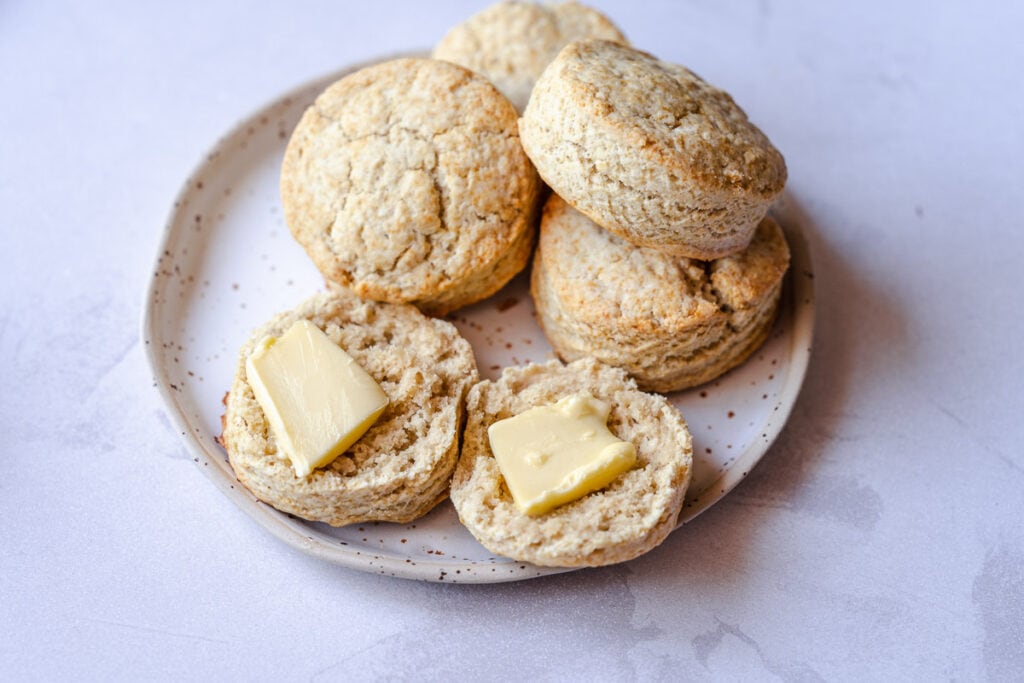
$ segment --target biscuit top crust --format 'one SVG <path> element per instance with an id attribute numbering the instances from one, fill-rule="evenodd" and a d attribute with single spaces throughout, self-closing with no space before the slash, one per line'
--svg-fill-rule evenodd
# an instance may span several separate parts
<path id="1" fill-rule="evenodd" d="M 619 153 L 643 153 L 674 171 L 680 180 L 698 183 L 706 187 L 727 188 L 766 197 L 774 196 L 782 190 L 787 174 L 784 158 L 727 93 L 709 84 L 685 67 L 661 61 L 648 54 L 617 43 L 600 40 L 586 40 L 569 44 L 560 52 L 537 86 L 566 88 L 565 98 L 596 121 L 614 131 L 613 136 L 623 144 Z"/>
<path id="2" fill-rule="evenodd" d="M 773 219 L 767 218 L 760 222 L 749 248 L 735 255 L 711 261 L 702 261 L 668 255 L 656 249 L 638 247 L 603 229 L 553 194 L 545 206 L 541 227 L 539 253 L 551 281 L 557 284 L 563 304 L 585 323 L 604 327 L 614 320 L 622 328 L 635 331 L 640 337 L 670 334 L 672 330 L 685 331 L 724 318 L 726 311 L 746 309 L 779 283 L 788 267 L 789 251 L 781 229 Z"/>
<path id="3" fill-rule="evenodd" d="M 433 56 L 465 66 L 489 78 L 512 102 L 520 111 L 525 107 L 534 84 L 546 67 L 566 44 L 579 39 L 596 38 L 626 43 L 626 38 L 608 18 L 596 10 L 576 2 L 548 4 L 510 0 L 492 5 L 452 28 L 434 49 Z"/>
<path id="4" fill-rule="evenodd" d="M 402 302 L 436 296 L 478 268 L 492 264 L 524 230 L 528 230 L 539 181 L 519 142 L 515 109 L 488 81 L 463 67 L 432 59 L 399 59 L 365 68 L 329 86 L 302 117 L 288 145 L 282 169 L 281 189 L 287 224 L 328 278 L 368 298 Z"/>

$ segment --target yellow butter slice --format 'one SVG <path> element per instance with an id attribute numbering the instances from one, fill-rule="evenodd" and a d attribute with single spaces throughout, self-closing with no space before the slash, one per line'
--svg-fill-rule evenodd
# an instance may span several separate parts
<path id="1" fill-rule="evenodd" d="M 513 417 L 495 422 L 487 429 L 492 452 L 518 509 L 529 515 L 539 515 L 605 487 L 635 464 L 636 452 L 633 444 L 616 438 L 606 427 L 611 406 L 586 392 L 568 396 L 551 405 L 535 407 Z"/>
<path id="2" fill-rule="evenodd" d="M 279 447 L 290 460 L 297 477 L 307 477 L 314 469 L 327 465 L 354 443 L 374 424 L 388 404 L 388 398 L 371 376 L 347 353 L 333 342 L 313 323 L 301 319 L 279 338 L 267 337 L 261 340 L 246 361 L 247 380 L 267 418 Z"/>

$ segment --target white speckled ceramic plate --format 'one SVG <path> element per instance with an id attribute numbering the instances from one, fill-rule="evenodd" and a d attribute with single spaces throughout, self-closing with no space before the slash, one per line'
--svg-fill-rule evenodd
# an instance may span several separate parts
<path id="1" fill-rule="evenodd" d="M 360 63 L 296 89 L 254 113 L 220 139 L 181 189 L 163 234 L 146 301 L 142 332 L 154 379 L 172 419 L 202 472 L 243 511 L 289 545 L 346 567 L 398 577 L 451 582 L 493 582 L 517 580 L 563 571 L 533 566 L 489 554 L 462 526 L 448 501 L 412 524 L 374 523 L 335 528 L 283 514 L 258 501 L 238 484 L 215 437 L 220 433 L 221 401 L 231 382 L 238 350 L 252 330 L 275 313 L 291 308 L 324 286 L 321 277 L 284 226 L 278 191 L 279 168 L 288 136 L 305 108 L 328 83 L 364 65 Z M 802 385 L 811 347 L 814 308 L 810 257 L 797 221 L 787 219 L 784 202 L 778 216 L 789 238 L 793 256 L 780 316 L 768 341 L 746 364 L 709 385 L 670 396 L 687 420 L 694 435 L 695 470 L 680 524 L 688 522 L 731 490 L 763 456 L 782 427 Z M 503 366 L 554 357 L 534 319 L 526 275 L 521 275 L 491 299 L 456 313 L 452 319 L 474 347 L 482 377 L 495 378 Z"/>

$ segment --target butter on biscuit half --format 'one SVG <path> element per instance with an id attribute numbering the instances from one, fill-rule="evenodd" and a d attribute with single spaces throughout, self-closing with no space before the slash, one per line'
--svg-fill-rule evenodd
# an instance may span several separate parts
<path id="1" fill-rule="evenodd" d="M 479 379 L 472 349 L 451 323 L 425 316 L 412 306 L 364 301 L 346 292 L 317 294 L 291 311 L 278 315 L 255 332 L 240 351 L 236 374 L 226 402 L 221 439 L 238 480 L 261 500 L 282 511 L 307 519 L 338 526 L 367 521 L 407 522 L 425 514 L 446 497 L 458 453 L 466 392 Z M 281 447 L 246 375 L 246 360 L 269 337 L 278 338 L 302 319 L 310 322 L 356 361 L 387 395 L 388 403 L 383 412 L 360 438 L 332 462 L 300 478 Z"/>
<path id="2" fill-rule="evenodd" d="M 479 382 L 467 396 L 467 422 L 462 450 L 451 486 L 451 498 L 460 519 L 478 541 L 493 553 L 542 566 L 575 567 L 607 565 L 632 559 L 659 545 L 676 525 L 692 470 L 692 440 L 683 417 L 663 396 L 641 392 L 622 370 L 611 368 L 592 359 L 582 359 L 568 365 L 555 360 L 548 363 L 506 368 L 498 380 Z M 607 486 L 539 515 L 527 514 L 517 507 L 491 449 L 487 428 L 496 422 L 583 392 L 611 406 L 606 426 L 614 436 L 635 446 L 635 463 Z"/>

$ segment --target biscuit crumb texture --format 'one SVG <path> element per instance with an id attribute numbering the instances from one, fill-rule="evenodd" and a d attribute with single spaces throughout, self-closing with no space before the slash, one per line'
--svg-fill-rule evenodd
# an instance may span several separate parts
<path id="1" fill-rule="evenodd" d="M 561 358 L 569 360 L 590 356 L 626 370 L 643 390 L 665 392 L 701 385 L 740 364 L 767 338 L 777 312 L 790 255 L 782 230 L 772 218 L 762 220 L 749 247 L 736 255 L 712 261 L 701 261 L 668 255 L 658 250 L 638 247 L 599 227 L 554 195 L 545 206 L 531 280 L 531 290 L 542 329 Z"/>
<path id="2" fill-rule="evenodd" d="M 399 59 L 367 67 L 330 85 L 304 114 L 287 145 L 281 176 L 281 193 L 287 225 L 327 280 L 372 300 L 414 304 L 434 316 L 490 296 L 526 265 L 533 246 L 540 181 L 518 138 L 515 109 L 486 79 L 452 63 L 425 59 Z"/>
<path id="3" fill-rule="evenodd" d="M 606 16 L 594 9 L 578 2 L 538 3 L 513 0 L 494 4 L 452 28 L 434 49 L 432 56 L 464 66 L 488 78 L 512 103 L 520 113 L 525 107 L 534 85 L 546 67 L 569 42 L 589 38 L 597 38 L 628 44 L 626 37 Z"/>
<path id="4" fill-rule="evenodd" d="M 682 415 L 662 396 L 640 392 L 623 371 L 606 366 L 592 359 L 582 359 L 566 366 L 558 361 L 507 368 L 496 382 L 482 381 L 471 390 L 467 402 L 468 417 L 462 451 L 452 483 L 451 498 L 463 524 L 490 552 L 542 566 L 576 567 L 605 565 L 629 560 L 657 546 L 676 525 L 692 469 L 692 441 Z M 607 487 L 534 518 L 517 510 L 491 451 L 486 430 L 490 424 L 581 391 L 587 391 L 611 405 L 608 427 L 617 437 L 635 444 L 638 464 Z"/>
<path id="5" fill-rule="evenodd" d="M 337 526 L 372 520 L 407 522 L 424 514 L 446 497 L 448 484 L 457 459 L 465 393 L 479 377 L 471 348 L 450 323 L 424 316 L 412 306 L 365 302 L 346 292 L 315 295 L 293 311 L 279 315 L 257 331 L 241 350 L 235 378 L 226 400 L 222 440 L 238 480 L 259 499 L 284 512 Z M 279 451 L 273 434 L 246 378 L 245 361 L 257 342 L 266 335 L 279 336 L 301 318 L 313 322 L 360 364 L 382 388 L 391 402 L 378 420 L 352 447 L 328 465 L 303 478 L 296 478 L 289 459 Z"/>
<path id="6" fill-rule="evenodd" d="M 658 248 L 670 254 L 708 260 L 728 255 L 744 249 L 776 196 L 783 190 L 787 173 L 783 157 L 727 93 L 709 84 L 684 67 L 656 60 L 653 56 L 609 41 L 587 40 L 568 44 L 541 76 L 519 123 L 523 144 L 544 180 L 567 202 L 605 228 L 638 245 Z"/>

